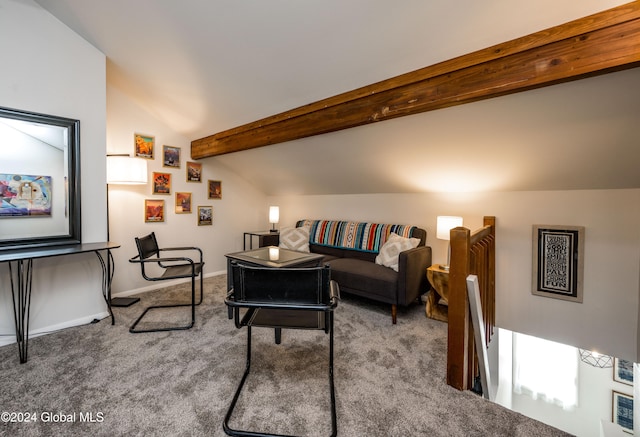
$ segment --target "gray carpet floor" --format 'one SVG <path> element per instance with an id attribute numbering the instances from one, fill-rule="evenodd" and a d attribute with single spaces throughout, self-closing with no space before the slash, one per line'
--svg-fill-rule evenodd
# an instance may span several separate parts
<path id="1" fill-rule="evenodd" d="M 205 300 L 196 310 L 196 325 L 191 330 L 140 334 L 129 334 L 128 328 L 147 305 L 186 298 L 189 288 L 182 285 L 143 294 L 141 302 L 129 308 L 114 308 L 116 323 L 112 327 L 110 319 L 30 339 L 28 363 L 19 364 L 16 344 L 0 347 L 0 412 L 17 412 L 12 418 L 22 421 L 0 423 L 0 435 L 21 436 L 143 436 L 223 436 L 222 422 L 245 367 L 246 328 L 236 330 L 224 304 L 226 276 L 205 279 Z M 425 317 L 423 306 L 417 304 L 399 311 L 397 325 L 391 325 L 389 307 L 344 295 L 335 313 L 335 372 L 338 436 L 566 436 L 561 431 L 487 401 L 469 391 L 461 392 L 445 384 L 446 344 L 446 324 Z M 327 436 L 331 431 L 328 373 L 328 336 L 321 331 L 283 331 L 282 345 L 275 345 L 273 330 L 254 328 L 252 370 L 231 422 L 233 428 L 294 435 Z M 188 318 L 188 309 L 155 312 L 149 323 Z"/>

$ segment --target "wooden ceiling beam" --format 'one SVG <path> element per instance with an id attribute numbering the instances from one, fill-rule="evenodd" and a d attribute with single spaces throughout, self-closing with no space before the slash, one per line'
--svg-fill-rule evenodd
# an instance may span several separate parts
<path id="1" fill-rule="evenodd" d="M 640 66 L 640 1 L 636 1 L 618 7 L 523 37 L 341 94 L 193 141 L 191 145 L 191 155 L 194 160 L 293 140 L 395 118 L 453 106 L 634 67 Z"/>

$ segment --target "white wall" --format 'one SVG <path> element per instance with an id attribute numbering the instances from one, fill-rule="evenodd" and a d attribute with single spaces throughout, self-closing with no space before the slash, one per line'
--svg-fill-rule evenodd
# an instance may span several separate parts
<path id="1" fill-rule="evenodd" d="M 495 402 L 520 413 L 553 426 L 580 437 L 592 437 L 621 435 L 629 435 L 622 432 L 601 434 L 600 429 L 601 425 L 611 429 L 620 429 L 618 425 L 611 424 L 612 416 L 612 390 L 633 396 L 634 387 L 614 380 L 612 368 L 599 368 L 583 362 L 579 358 L 578 351 L 574 350 L 578 373 L 575 382 L 577 386 L 577 405 L 566 410 L 552 401 L 546 400 L 541 394 L 535 399 L 530 394 L 518 393 L 514 390 L 513 381 L 517 358 L 514 352 L 514 333 L 508 330 L 498 329 L 497 336 L 499 343 L 499 366 L 494 365 L 492 369 L 499 370 L 493 382 L 499 382 L 497 394 Z M 537 351 L 545 357 L 549 353 L 546 349 Z M 562 362 L 557 365 L 573 365 L 573 363 Z M 546 390 L 541 389 L 541 393 Z"/>
<path id="2" fill-rule="evenodd" d="M 5 107 L 72 118 L 80 120 L 81 152 L 82 238 L 84 242 L 97 242 L 106 238 L 105 199 L 105 135 L 106 129 L 105 56 L 31 0 L 0 0 L 0 57 L 2 64 L 0 71 L 0 104 Z M 35 261 L 34 270 L 30 330 L 36 332 L 91 321 L 94 317 L 106 316 L 106 306 L 101 296 L 100 267 L 95 255 L 87 254 Z M 0 343 L 15 341 L 10 287 L 7 264 L 1 264 L 0 269 Z M 0 149 L 11 145 L 0 144 Z"/>
<path id="3" fill-rule="evenodd" d="M 483 215 L 495 215 L 497 223 L 497 257 L 496 276 L 497 325 L 503 328 L 613 355 L 635 361 L 637 356 L 637 333 L 639 294 L 640 238 L 640 189 L 606 191 L 510 192 L 483 193 L 342 195 L 271 197 L 269 202 L 280 206 L 281 226 L 293 226 L 298 219 L 309 218 L 343 219 L 411 224 L 426 228 L 428 232 L 427 244 L 433 246 L 433 263 L 445 262 L 447 254 L 447 242 L 435 239 L 436 215 L 459 215 L 463 217 L 465 226 L 473 230 L 481 227 Z M 533 224 L 572 225 L 585 227 L 585 247 L 584 300 L 582 304 L 531 295 L 532 253 L 532 228 Z"/>
<path id="4" fill-rule="evenodd" d="M 155 137 L 154 160 L 148 160 L 149 183 L 145 186 L 110 185 L 109 190 L 109 204 L 110 240 L 121 244 L 122 248 L 114 252 L 116 268 L 112 290 L 114 295 L 127 295 L 150 288 L 157 288 L 159 284 L 145 281 L 141 275 L 139 265 L 129 263 L 128 259 L 137 253 L 134 238 L 155 231 L 160 247 L 197 246 L 203 250 L 205 262 L 205 276 L 226 271 L 226 259 L 223 254 L 242 250 L 243 231 L 268 230 L 268 206 L 265 195 L 214 159 L 200 161 L 203 165 L 202 183 L 186 182 L 186 161 L 190 160 L 190 140 L 176 133 L 145 110 L 112 83 L 107 88 L 107 149 L 109 154 L 134 154 L 134 134 L 139 133 Z M 161 199 L 165 201 L 165 221 L 160 223 L 144 223 L 144 199 Z M 152 194 L 151 176 L 154 171 L 172 173 L 171 195 Z M 162 145 L 181 147 L 181 165 L 179 169 L 163 167 Z M 175 214 L 175 195 L 176 191 L 192 193 L 193 214 Z M 197 206 L 213 206 L 214 217 L 212 226 L 197 226 Z M 222 181 L 222 199 L 208 199 L 207 184 L 208 179 Z"/>

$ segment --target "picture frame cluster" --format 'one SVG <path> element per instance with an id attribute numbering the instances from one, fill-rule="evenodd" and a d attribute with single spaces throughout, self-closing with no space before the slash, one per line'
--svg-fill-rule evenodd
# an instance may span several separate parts
<path id="1" fill-rule="evenodd" d="M 162 151 L 162 167 L 167 170 L 161 171 L 153 171 L 151 176 L 151 194 L 159 196 L 173 196 L 174 214 L 190 214 L 194 212 L 193 192 L 187 191 L 174 191 L 173 186 L 175 174 L 170 170 L 179 170 L 182 166 L 181 148 L 163 144 Z M 139 158 L 155 160 L 155 137 L 150 135 L 134 133 L 134 156 Z M 145 223 L 155 223 L 164 222 L 166 215 L 165 200 L 158 198 L 145 199 L 144 206 Z M 203 167 L 201 163 L 190 161 L 185 161 L 185 182 L 190 183 L 203 183 Z M 197 208 L 197 226 L 213 225 L 213 205 L 199 206 Z M 222 180 L 207 180 L 207 199 L 222 200 Z"/>

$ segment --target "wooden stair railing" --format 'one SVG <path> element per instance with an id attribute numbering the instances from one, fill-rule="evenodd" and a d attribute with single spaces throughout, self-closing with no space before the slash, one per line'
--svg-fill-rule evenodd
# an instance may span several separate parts
<path id="1" fill-rule="evenodd" d="M 485 322 L 486 344 L 478 347 L 487 347 L 494 331 L 495 321 L 495 217 L 487 215 L 484 219 L 484 227 L 472 233 L 467 228 L 459 227 L 452 229 L 450 235 L 451 253 L 449 277 L 447 373 L 447 384 L 460 390 L 471 389 L 478 374 L 478 364 L 470 315 L 466 279 L 469 274 L 478 275 L 483 317 Z"/>

